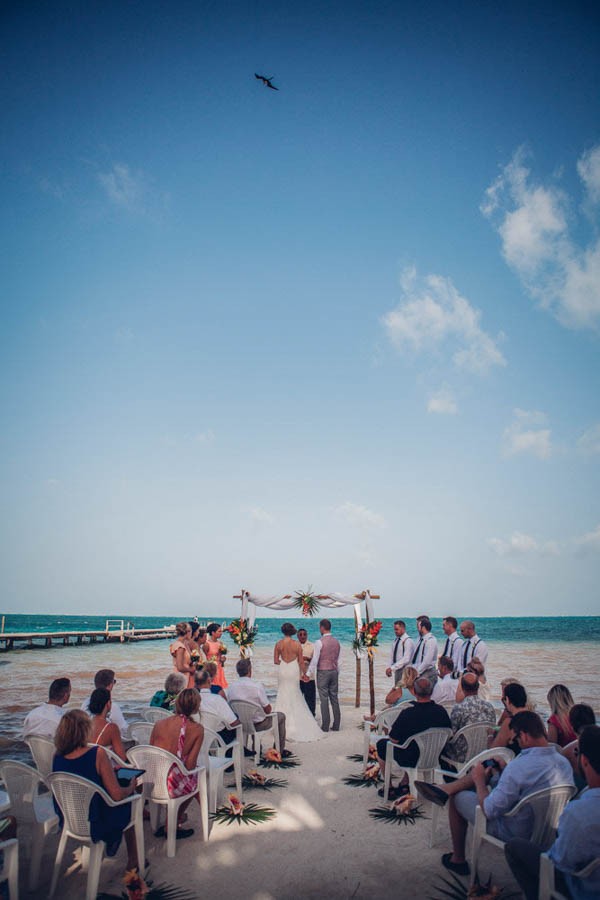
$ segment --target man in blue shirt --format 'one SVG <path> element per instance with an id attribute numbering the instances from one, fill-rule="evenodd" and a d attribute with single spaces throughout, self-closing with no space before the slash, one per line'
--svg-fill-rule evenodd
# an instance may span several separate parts
<path id="1" fill-rule="evenodd" d="M 589 900 L 600 896 L 600 865 L 585 879 L 576 877 L 574 873 L 586 867 L 592 860 L 600 858 L 600 726 L 588 726 L 582 731 L 579 741 L 579 767 L 587 782 L 588 788 L 579 797 L 568 804 L 559 821 L 557 837 L 548 854 L 554 865 L 556 886 L 560 892 L 576 900 Z M 505 848 L 506 857 L 514 875 L 528 900 L 537 900 L 539 888 L 539 868 L 542 849 L 529 841 L 516 839 L 508 842 Z"/>
<path id="2" fill-rule="evenodd" d="M 474 766 L 468 775 L 446 785 L 433 785 L 416 781 L 415 785 L 422 797 L 443 806 L 450 796 L 449 819 L 453 851 L 443 855 L 442 862 L 445 867 L 461 876 L 469 874 L 469 866 L 465 858 L 465 845 L 468 823 L 474 824 L 477 805 L 481 807 L 487 820 L 487 832 L 505 842 L 515 837 L 528 838 L 532 835 L 533 817 L 532 810 L 527 806 L 515 816 L 503 818 L 519 801 L 536 791 L 563 784 L 573 785 L 573 775 L 570 763 L 548 743 L 543 722 L 536 713 L 526 711 L 515 714 L 511 721 L 511 728 L 521 748 L 521 753 L 507 764 L 501 759 L 496 760 L 496 772 L 501 771 L 497 783 L 490 792 L 488 786 L 494 770 L 480 763 Z"/>

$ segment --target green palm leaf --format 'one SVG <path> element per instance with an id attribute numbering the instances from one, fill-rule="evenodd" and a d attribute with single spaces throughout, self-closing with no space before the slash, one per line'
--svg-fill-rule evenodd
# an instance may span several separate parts
<path id="1" fill-rule="evenodd" d="M 366 778 L 363 773 L 347 776 L 342 778 L 342 782 L 348 786 L 359 787 L 363 787 L 372 785 L 377 786 L 377 784 L 380 779 Z"/>
<path id="2" fill-rule="evenodd" d="M 217 809 L 215 813 L 211 813 L 210 817 L 213 821 L 224 824 L 230 825 L 234 822 L 247 824 L 256 824 L 264 822 L 276 815 L 276 810 L 266 807 L 262 807 L 253 803 L 244 804 L 244 808 L 240 815 L 232 813 L 229 807 L 221 807 Z"/>
<path id="3" fill-rule="evenodd" d="M 399 815 L 392 809 L 388 807 L 379 807 L 369 810 L 369 815 L 374 819 L 390 823 L 402 824 L 406 825 L 411 824 L 415 824 L 416 820 L 425 817 L 420 806 L 414 808 L 407 813 Z"/>
<path id="4" fill-rule="evenodd" d="M 299 766 L 300 762 L 297 758 L 292 756 L 292 757 L 283 758 L 279 761 L 267 760 L 262 756 L 259 766 L 265 768 L 290 768 Z"/>
<path id="5" fill-rule="evenodd" d="M 266 778 L 263 783 L 259 783 L 245 774 L 242 779 L 242 785 L 244 789 L 249 790 L 255 789 L 269 791 L 273 788 L 288 787 L 288 780 L 282 779 Z"/>

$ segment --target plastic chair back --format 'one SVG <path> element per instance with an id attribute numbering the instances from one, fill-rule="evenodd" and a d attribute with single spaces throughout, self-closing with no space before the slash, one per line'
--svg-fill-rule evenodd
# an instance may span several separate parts
<path id="1" fill-rule="evenodd" d="M 564 784 L 537 791 L 522 799 L 508 815 L 513 815 L 527 804 L 532 810 L 534 817 L 531 841 L 545 850 L 554 842 L 559 819 L 567 803 L 576 791 L 573 785 Z"/>
<path id="2" fill-rule="evenodd" d="M 149 744 L 152 731 L 154 727 L 153 723 L 147 722 L 134 722 L 129 727 L 130 735 L 136 744 Z"/>
<path id="3" fill-rule="evenodd" d="M 12 813 L 20 824 L 30 824 L 36 821 L 35 812 L 35 802 L 38 796 L 40 786 L 44 781 L 39 772 L 26 764 L 12 760 L 5 760 L 0 763 L 0 774 L 6 786 L 10 800 Z"/>
<path id="4" fill-rule="evenodd" d="M 159 720 L 172 717 L 172 713 L 159 707 L 144 707 L 141 712 L 143 718 L 146 722 L 153 723 Z"/>
<path id="5" fill-rule="evenodd" d="M 232 700 L 229 705 L 236 714 L 242 724 L 244 734 L 250 734 L 252 735 L 256 733 L 254 718 L 257 712 L 264 716 L 262 708 L 257 704 L 243 700 Z"/>
<path id="6" fill-rule="evenodd" d="M 70 834 L 84 841 L 90 841 L 89 807 L 94 794 L 98 793 L 106 799 L 105 791 L 94 783 L 80 776 L 62 772 L 54 772 L 48 778 L 48 782 L 64 817 L 64 826 Z"/>
<path id="7" fill-rule="evenodd" d="M 26 742 L 29 748 L 38 771 L 44 779 L 50 774 L 52 770 L 53 761 L 56 750 L 53 741 L 45 737 L 32 735 L 27 738 Z"/>
<path id="8" fill-rule="evenodd" d="M 419 746 L 419 756 L 417 764 L 418 769 L 435 769 L 438 764 L 439 757 L 443 748 L 452 732 L 450 728 L 432 728 L 412 736 L 410 740 L 414 741 Z"/>
<path id="9" fill-rule="evenodd" d="M 144 787 L 144 793 L 153 800 L 165 802 L 170 799 L 167 787 L 167 778 L 169 771 L 174 764 L 182 768 L 181 761 L 173 754 L 161 748 L 147 745 L 139 745 L 129 749 L 127 755 L 135 767 L 145 770 L 142 780 Z"/>

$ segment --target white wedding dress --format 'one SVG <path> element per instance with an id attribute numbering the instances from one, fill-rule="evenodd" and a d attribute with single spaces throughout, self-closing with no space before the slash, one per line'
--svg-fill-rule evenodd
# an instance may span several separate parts
<path id="1" fill-rule="evenodd" d="M 300 678 L 300 669 L 296 659 L 287 663 L 280 657 L 278 681 L 278 692 L 274 709 L 286 715 L 286 739 L 299 742 L 307 742 L 319 740 L 326 736 L 311 713 L 300 690 L 299 684 Z"/>

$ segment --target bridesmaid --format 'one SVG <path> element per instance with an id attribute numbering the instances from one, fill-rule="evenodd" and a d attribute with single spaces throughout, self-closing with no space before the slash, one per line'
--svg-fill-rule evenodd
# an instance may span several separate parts
<path id="1" fill-rule="evenodd" d="M 217 665 L 217 672 L 212 681 L 214 685 L 219 685 L 223 690 L 229 686 L 225 676 L 224 667 L 224 659 L 225 655 L 221 651 L 221 643 L 222 629 L 220 625 L 216 623 L 212 623 L 207 626 L 208 639 L 204 645 L 205 652 L 209 660 L 213 660 Z"/>
<path id="2" fill-rule="evenodd" d="M 174 671 L 186 676 L 187 682 L 186 687 L 193 687 L 194 683 L 194 675 L 196 667 L 192 661 L 187 642 L 191 636 L 191 630 L 188 622 L 179 622 L 175 627 L 177 638 L 170 646 L 170 652 L 173 659 Z"/>

